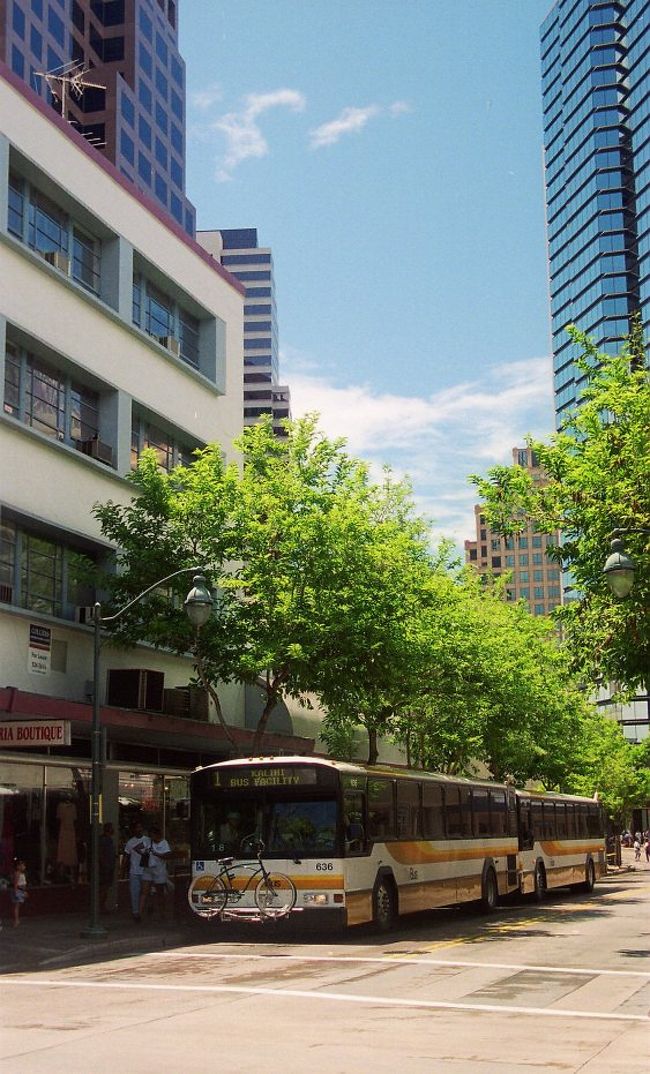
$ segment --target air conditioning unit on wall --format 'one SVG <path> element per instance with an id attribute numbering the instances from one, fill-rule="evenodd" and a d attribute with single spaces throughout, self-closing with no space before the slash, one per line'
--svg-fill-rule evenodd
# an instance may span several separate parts
<path id="1" fill-rule="evenodd" d="M 180 355 L 180 344 L 179 340 L 171 336 L 166 336 L 162 337 L 157 337 L 159 343 L 177 357 Z"/>
<path id="2" fill-rule="evenodd" d="M 108 705 L 157 712 L 161 712 L 163 708 L 164 680 L 164 672 L 155 671 L 150 669 L 109 669 L 107 675 L 107 692 L 106 701 Z"/>
<path id="3" fill-rule="evenodd" d="M 43 256 L 47 263 L 51 265 L 61 272 L 68 276 L 70 264 L 68 257 L 63 253 L 59 251 L 45 251 Z"/>
<path id="4" fill-rule="evenodd" d="M 103 442 L 97 437 L 84 440 L 76 440 L 75 443 L 76 448 L 83 453 L 107 465 L 112 465 L 113 457 L 113 451 L 111 446 Z"/>
<path id="5" fill-rule="evenodd" d="M 93 622 L 94 614 L 94 608 L 91 604 L 90 606 L 76 606 L 75 615 L 76 622 L 83 624 L 90 624 Z"/>

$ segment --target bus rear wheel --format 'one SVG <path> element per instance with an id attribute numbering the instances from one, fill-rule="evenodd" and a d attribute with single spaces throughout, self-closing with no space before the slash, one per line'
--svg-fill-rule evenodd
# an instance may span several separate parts
<path id="1" fill-rule="evenodd" d="M 379 932 L 387 932 L 393 927 L 397 916 L 397 905 L 394 884 L 387 877 L 382 877 L 377 880 L 373 894 L 373 921 Z"/>
<path id="2" fill-rule="evenodd" d="M 585 876 L 585 880 L 572 886 L 574 890 L 588 894 L 590 894 L 594 889 L 596 878 L 593 860 L 591 858 L 586 862 Z"/>
<path id="3" fill-rule="evenodd" d="M 485 913 L 491 913 L 496 909 L 499 895 L 497 879 L 494 869 L 490 867 L 486 871 L 483 879 L 482 894 L 479 904 L 481 911 Z"/>
<path id="4" fill-rule="evenodd" d="M 537 902 L 542 902 L 546 896 L 547 892 L 547 885 L 545 869 L 542 863 L 538 862 L 535 867 L 534 876 L 534 884 L 533 899 Z"/>

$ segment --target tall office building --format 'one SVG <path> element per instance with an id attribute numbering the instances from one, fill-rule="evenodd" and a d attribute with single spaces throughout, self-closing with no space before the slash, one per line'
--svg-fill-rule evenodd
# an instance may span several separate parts
<path id="1" fill-rule="evenodd" d="M 507 571 L 509 578 L 506 588 L 507 601 L 526 600 L 533 615 L 549 615 L 561 602 L 560 567 L 546 555 L 546 549 L 549 544 L 558 544 L 558 534 L 550 537 L 537 532 L 530 520 L 520 534 L 507 537 L 490 528 L 485 516 L 483 504 L 476 504 L 475 510 L 476 539 L 465 541 L 465 561 L 481 574 L 498 576 Z M 513 463 L 526 469 L 535 483 L 544 482 L 544 476 L 534 452 L 529 447 L 519 447 L 512 450 Z"/>
<path id="2" fill-rule="evenodd" d="M 178 50 L 178 0 L 0 0 L 0 58 L 138 187 L 152 197 L 190 236 L 195 234 L 195 211 L 185 194 L 185 66 Z"/>
<path id="3" fill-rule="evenodd" d="M 557 0 L 542 26 L 541 36 L 546 192 L 556 419 L 558 427 L 580 391 L 580 372 L 575 368 L 576 349 L 564 329 L 572 322 L 592 336 L 602 350 L 616 354 L 629 331 L 633 314 L 639 313 L 647 337 L 650 317 L 650 0 Z"/>
<path id="4" fill-rule="evenodd" d="M 288 386 L 279 384 L 279 355 L 277 317 L 274 287 L 272 250 L 258 245 L 257 228 L 199 232 L 196 239 L 246 287 L 244 311 L 244 426 L 254 425 L 262 415 L 272 414 L 274 432 L 283 436 L 282 420 L 290 417 L 290 391 Z"/>

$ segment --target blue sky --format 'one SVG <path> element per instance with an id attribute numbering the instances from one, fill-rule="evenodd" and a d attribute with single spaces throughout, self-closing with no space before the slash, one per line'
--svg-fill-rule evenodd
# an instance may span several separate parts
<path id="1" fill-rule="evenodd" d="M 347 437 L 350 449 L 378 467 L 385 461 L 412 478 L 419 507 L 433 520 L 434 532 L 462 540 L 472 536 L 474 492 L 465 475 L 508 459 L 527 431 L 546 436 L 553 428 L 542 172 L 538 28 L 550 5 L 543 0 L 350 0 L 184 0 L 180 8 L 181 49 L 187 64 L 188 110 L 187 189 L 198 210 L 198 228 L 258 227 L 259 243 L 273 248 L 279 317 L 282 379 L 291 384 L 294 416 L 317 409 L 326 432 Z"/>

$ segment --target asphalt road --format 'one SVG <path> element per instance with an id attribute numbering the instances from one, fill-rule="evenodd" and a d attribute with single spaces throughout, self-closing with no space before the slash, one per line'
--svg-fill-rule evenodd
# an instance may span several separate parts
<path id="1" fill-rule="evenodd" d="M 538 1071 L 602 1074 L 648 1074 L 650 1046 L 650 868 L 601 881 L 593 896 L 562 894 L 538 906 L 529 903 L 508 905 L 487 918 L 456 909 L 404 919 L 395 934 L 378 938 L 369 930 L 352 930 L 341 937 L 288 940 L 271 927 L 256 928 L 242 940 L 217 932 L 218 942 L 176 947 L 97 962 L 1 976 L 0 1074 L 182 1074 L 197 1070 L 247 1074 L 256 1067 L 284 1074 L 527 1074 Z"/>

